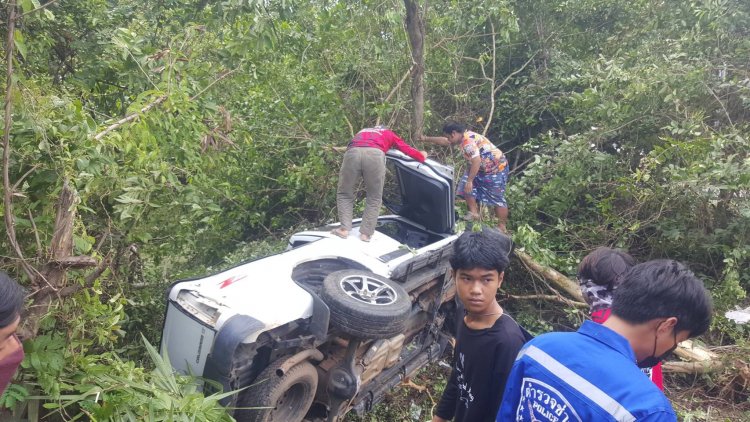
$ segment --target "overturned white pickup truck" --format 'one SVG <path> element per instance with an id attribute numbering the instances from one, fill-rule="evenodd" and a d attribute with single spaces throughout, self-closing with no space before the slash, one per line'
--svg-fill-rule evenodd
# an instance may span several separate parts
<path id="1" fill-rule="evenodd" d="M 394 150 L 387 152 L 387 177 L 383 204 L 394 214 L 379 217 L 375 235 L 369 243 L 360 241 L 356 224 L 348 240 L 329 234 L 330 228 L 293 234 L 286 252 L 245 263 L 215 275 L 177 282 L 170 288 L 161 348 L 176 369 L 219 382 L 228 391 L 246 388 L 228 400 L 237 421 L 336 421 L 349 411 L 366 412 L 400 381 L 442 354 L 455 322 L 454 286 L 451 280 L 448 260 L 452 252 L 452 242 L 456 239 L 453 184 L 453 169 L 430 160 L 421 164 Z"/>

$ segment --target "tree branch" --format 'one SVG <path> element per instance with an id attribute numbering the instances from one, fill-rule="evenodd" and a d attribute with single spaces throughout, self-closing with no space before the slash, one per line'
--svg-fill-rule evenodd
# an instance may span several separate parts
<path id="1" fill-rule="evenodd" d="M 712 361 L 690 362 L 669 361 L 663 363 L 662 368 L 664 372 L 669 373 L 701 374 L 713 372 L 723 369 L 724 365 L 721 361 Z"/>
<path id="2" fill-rule="evenodd" d="M 723 110 L 728 121 L 729 122 L 730 126 L 734 127 L 734 124 L 724 104 L 721 100 L 711 88 L 704 81 L 703 84 L 706 88 L 709 91 L 719 104 Z"/>
<path id="3" fill-rule="evenodd" d="M 490 22 L 492 33 L 492 78 L 491 80 L 492 86 L 490 90 L 490 99 L 491 105 L 489 113 L 487 117 L 484 129 L 482 134 L 486 136 L 491 123 L 495 108 L 495 89 L 494 85 L 496 77 L 496 37 L 494 23 L 490 18 Z M 482 73 L 486 76 L 483 64 L 482 67 Z"/>
<path id="4" fill-rule="evenodd" d="M 506 297 L 510 299 L 517 300 L 537 300 L 552 301 L 564 304 L 570 306 L 581 308 L 588 308 L 588 304 L 571 300 L 558 295 L 544 295 L 540 294 L 528 295 L 513 295 L 507 294 Z"/>
<path id="5" fill-rule="evenodd" d="M 382 102 L 387 103 L 400 88 L 401 86 L 407 79 L 413 70 L 414 66 L 413 64 L 404 74 L 397 84 L 394 86 L 387 96 Z"/>
<path id="6" fill-rule="evenodd" d="M 5 57 L 6 59 L 6 84 L 4 112 L 3 155 L 2 154 L 4 220 L 6 230 L 11 247 L 20 261 L 22 268 L 31 281 L 34 279 L 34 272 L 32 267 L 25 259 L 22 251 L 16 237 L 15 224 L 13 210 L 13 190 L 11 186 L 9 169 L 10 161 L 10 134 L 12 123 L 12 102 L 13 80 L 14 37 L 17 7 L 15 2 L 8 2 L 8 25 Z"/>
<path id="7" fill-rule="evenodd" d="M 566 276 L 551 268 L 543 265 L 535 261 L 530 255 L 523 251 L 517 250 L 516 249 L 515 254 L 529 270 L 547 280 L 566 292 L 571 297 L 580 302 L 585 302 L 577 282 L 571 280 Z"/>
<path id="8" fill-rule="evenodd" d="M 17 16 L 15 19 L 18 20 L 28 15 L 44 9 L 56 3 L 59 0 L 52 0 L 47 3 L 36 8 L 28 12 L 23 13 Z"/>
<path id="9" fill-rule="evenodd" d="M 43 249 L 39 235 L 39 233 L 32 214 L 31 210 L 29 208 L 28 212 L 28 216 L 31 223 L 36 243 L 37 249 L 37 255 L 42 257 L 43 253 Z"/>
<path id="10" fill-rule="evenodd" d="M 511 73 L 498 85 L 494 86 L 491 91 L 491 107 L 484 130 L 482 135 L 486 135 L 487 132 L 491 123 L 491 120 L 494 113 L 495 105 L 495 96 L 500 89 L 505 86 L 508 81 L 513 77 L 524 70 L 533 60 L 540 51 L 536 51 L 522 66 Z M 493 48 L 493 64 L 494 62 L 494 50 Z M 493 44 L 494 42 L 494 29 L 493 31 Z M 493 80 L 494 82 L 494 75 Z M 494 74 L 494 68 L 493 71 Z"/>
<path id="11" fill-rule="evenodd" d="M 27 177 L 36 169 L 41 165 L 39 164 L 35 164 L 35 165 L 20 177 L 14 184 L 12 188 L 13 191 L 16 191 L 23 181 Z"/>
<path id="12" fill-rule="evenodd" d="M 164 102 L 169 97 L 166 95 L 162 95 L 136 112 L 130 114 L 116 122 L 97 134 L 92 138 L 95 140 L 100 140 L 109 133 L 128 123 L 138 119 L 140 115 L 145 113 Z M 224 79 L 236 72 L 239 68 L 239 67 L 220 74 L 217 78 L 210 83 L 199 92 L 191 97 L 190 96 L 190 101 L 194 100 L 204 93 L 214 85 Z"/>
<path id="13" fill-rule="evenodd" d="M 109 266 L 111 262 L 111 255 L 107 255 L 99 264 L 96 269 L 86 276 L 83 284 L 77 284 L 70 286 L 65 287 L 61 289 L 58 293 L 58 297 L 63 298 L 71 296 L 84 288 L 88 288 L 92 286 L 94 282 L 98 279 Z"/>
<path id="14" fill-rule="evenodd" d="M 402 77 L 392 89 L 386 97 L 382 102 L 384 104 L 390 101 L 390 100 L 399 90 L 401 86 L 407 79 L 411 73 L 415 65 L 412 65 L 404 74 Z M 376 126 L 380 124 L 380 116 L 378 116 L 376 120 Z"/>
<path id="15" fill-rule="evenodd" d="M 111 132 L 126 124 L 135 120 L 142 114 L 146 112 L 165 101 L 167 99 L 167 95 L 162 95 L 155 100 L 148 104 L 142 108 L 137 112 L 132 113 L 116 122 L 94 136 L 93 139 L 98 141 Z"/>
<path id="16" fill-rule="evenodd" d="M 211 82 L 199 92 L 191 97 L 190 98 L 190 102 L 196 99 L 204 93 L 214 85 L 219 82 L 233 74 L 240 68 L 238 67 L 220 74 L 216 79 Z"/>

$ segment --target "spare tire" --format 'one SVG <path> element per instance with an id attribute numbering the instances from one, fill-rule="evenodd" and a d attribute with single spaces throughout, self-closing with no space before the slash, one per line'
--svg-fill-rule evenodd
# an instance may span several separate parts
<path id="1" fill-rule="evenodd" d="M 330 307 L 330 321 L 333 326 L 354 337 L 381 339 L 390 338 L 403 332 L 412 309 L 412 304 L 409 295 L 398 283 L 373 273 L 362 270 L 340 270 L 330 274 L 324 279 L 320 298 Z"/>

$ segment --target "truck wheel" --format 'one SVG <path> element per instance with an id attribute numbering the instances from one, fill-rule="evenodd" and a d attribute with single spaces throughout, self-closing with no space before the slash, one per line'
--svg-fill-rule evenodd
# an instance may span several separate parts
<path id="1" fill-rule="evenodd" d="M 265 407 L 265 409 L 238 409 L 234 416 L 237 422 L 302 422 L 312 403 L 316 392 L 318 381 L 318 374 L 316 368 L 310 363 L 306 361 L 300 363 L 291 368 L 282 376 L 277 376 L 277 371 L 285 359 L 281 358 L 270 365 L 256 378 L 256 384 L 241 392 L 238 401 L 237 407 L 241 408 L 254 407 Z"/>
<path id="2" fill-rule="evenodd" d="M 362 270 L 342 270 L 331 273 L 324 280 L 320 298 L 329 306 L 331 314 L 330 322 L 345 333 L 356 337 L 381 339 L 390 338 L 403 332 L 412 307 L 411 301 L 407 292 L 397 283 L 384 277 Z"/>

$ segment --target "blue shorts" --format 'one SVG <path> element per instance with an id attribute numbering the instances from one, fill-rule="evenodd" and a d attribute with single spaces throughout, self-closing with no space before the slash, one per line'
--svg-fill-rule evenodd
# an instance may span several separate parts
<path id="1" fill-rule="evenodd" d="M 500 172 L 492 174 L 479 174 L 474 178 L 471 196 L 475 198 L 478 203 L 485 204 L 490 206 L 507 208 L 507 203 L 505 197 L 505 192 L 509 174 L 509 166 L 506 165 L 505 169 Z M 461 178 L 458 185 L 456 196 L 463 198 L 465 196 L 464 189 L 468 176 L 467 171 Z"/>

